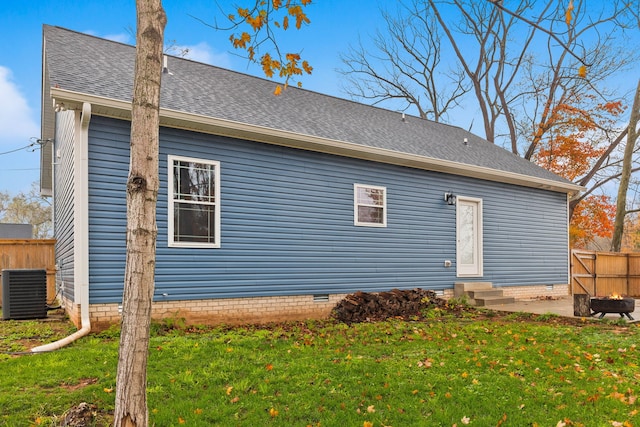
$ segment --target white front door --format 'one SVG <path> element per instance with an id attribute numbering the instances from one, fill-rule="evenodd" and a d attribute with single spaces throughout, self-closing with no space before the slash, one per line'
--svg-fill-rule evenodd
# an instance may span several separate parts
<path id="1" fill-rule="evenodd" d="M 456 200 L 457 252 L 457 276 L 483 276 L 482 236 L 482 199 L 468 198 L 461 196 L 457 196 Z"/>

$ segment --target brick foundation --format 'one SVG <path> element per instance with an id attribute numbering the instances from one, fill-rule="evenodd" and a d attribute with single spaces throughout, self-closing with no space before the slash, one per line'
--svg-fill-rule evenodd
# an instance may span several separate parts
<path id="1" fill-rule="evenodd" d="M 525 286 L 503 287 L 498 288 L 502 290 L 505 296 L 513 297 L 516 299 L 532 299 L 540 297 L 564 297 L 570 295 L 569 284 L 556 284 L 554 285 L 535 285 Z"/>
<path id="2" fill-rule="evenodd" d="M 347 294 L 334 294 L 329 296 L 328 301 L 315 301 L 312 295 L 295 296 L 263 297 L 177 301 L 154 302 L 152 309 L 152 319 L 157 320 L 165 318 L 184 319 L 186 323 L 191 325 L 204 324 L 210 325 L 223 324 L 229 325 L 267 323 L 272 322 L 314 319 L 327 319 L 333 307 Z M 119 304 L 91 304 L 90 309 L 92 332 L 103 330 L 114 324 L 118 324 L 121 319 Z M 80 325 L 80 311 L 78 305 L 65 302 L 64 306 L 71 320 L 78 326 Z"/>
<path id="3" fill-rule="evenodd" d="M 204 324 L 208 325 L 225 324 L 229 325 L 252 324 L 313 319 L 327 319 L 333 307 L 347 294 L 331 294 L 327 301 L 314 301 L 313 295 L 268 297 L 260 297 L 196 300 L 153 302 L 152 317 L 156 321 L 164 318 L 184 319 L 187 324 L 193 325 Z M 568 295 L 568 285 L 555 285 L 551 288 L 545 285 L 536 286 L 502 287 L 505 295 L 521 299 L 526 299 L 544 296 L 556 297 Z M 119 304 L 91 304 L 90 309 L 92 332 L 100 331 L 120 322 Z M 65 299 L 62 304 L 73 323 L 80 327 L 80 306 Z M 453 297 L 453 289 L 443 289 L 441 295 L 444 299 Z"/>

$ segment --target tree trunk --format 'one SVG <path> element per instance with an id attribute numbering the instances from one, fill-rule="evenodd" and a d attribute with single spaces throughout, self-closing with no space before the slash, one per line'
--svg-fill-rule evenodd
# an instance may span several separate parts
<path id="1" fill-rule="evenodd" d="M 581 317 L 591 317 L 590 300 L 590 295 L 586 294 L 573 294 L 574 308 L 574 316 Z"/>
<path id="2" fill-rule="evenodd" d="M 640 117 L 640 80 L 639 80 L 636 91 L 627 131 L 627 139 L 625 149 L 616 205 L 616 214 L 614 224 L 614 229 L 611 248 L 612 252 L 620 252 L 622 239 L 624 230 L 624 221 L 627 213 L 626 206 L 626 197 L 629 185 L 631 174 L 633 152 L 634 154 L 636 140 L 638 136 L 638 124 Z"/>
<path id="3" fill-rule="evenodd" d="M 116 385 L 114 426 L 148 426 L 148 412 L 146 394 L 147 363 L 152 299 L 153 295 L 157 229 L 156 222 L 156 206 L 158 187 L 159 127 L 159 110 L 164 30 L 166 17 L 160 0 L 136 0 L 137 24 L 136 57 L 132 109 L 130 148 L 130 168 L 127 186 L 127 246 L 123 304 L 123 312 Z"/>

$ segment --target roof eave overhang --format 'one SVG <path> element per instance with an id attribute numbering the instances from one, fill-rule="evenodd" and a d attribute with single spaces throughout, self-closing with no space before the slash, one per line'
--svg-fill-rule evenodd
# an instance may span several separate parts
<path id="1" fill-rule="evenodd" d="M 313 151 L 439 172 L 559 192 L 575 195 L 583 191 L 584 187 L 574 184 L 498 170 L 428 157 L 415 155 L 384 149 L 297 133 L 174 110 L 161 108 L 160 113 L 160 126 L 196 131 Z M 131 102 L 74 92 L 58 88 L 51 88 L 51 95 L 55 102 L 67 109 L 82 109 L 82 103 L 90 103 L 92 107 L 92 114 L 131 120 Z"/>

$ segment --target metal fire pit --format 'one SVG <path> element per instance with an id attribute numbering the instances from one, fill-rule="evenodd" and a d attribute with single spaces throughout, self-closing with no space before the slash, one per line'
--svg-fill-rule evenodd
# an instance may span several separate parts
<path id="1" fill-rule="evenodd" d="M 626 316 L 630 320 L 634 320 L 630 314 L 635 310 L 635 299 L 631 298 L 619 298 L 617 299 L 613 298 L 606 297 L 602 298 L 590 298 L 590 307 L 592 311 L 591 316 L 596 316 L 598 313 L 601 320 L 607 313 L 618 313 L 622 317 Z"/>

